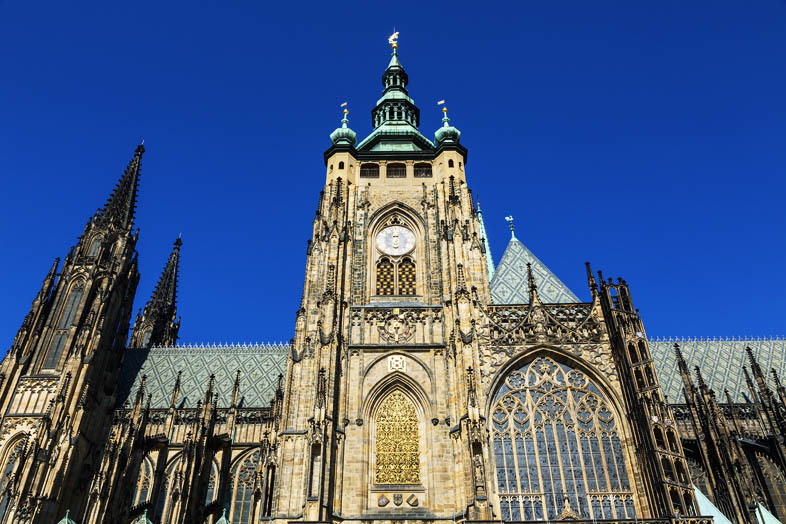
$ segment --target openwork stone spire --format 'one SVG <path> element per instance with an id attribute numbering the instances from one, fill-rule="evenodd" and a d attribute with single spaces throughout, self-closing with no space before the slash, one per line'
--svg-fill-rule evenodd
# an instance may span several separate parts
<path id="1" fill-rule="evenodd" d="M 151 298 L 136 318 L 130 340 L 130 347 L 168 346 L 176 344 L 181 320 L 177 318 L 177 289 L 179 269 L 179 258 L 182 241 L 179 237 L 174 243 L 173 249 Z"/>
<path id="2" fill-rule="evenodd" d="M 130 229 L 133 225 L 140 172 L 142 155 L 145 151 L 144 145 L 140 144 L 136 149 L 133 157 L 103 209 L 100 213 L 100 220 L 105 223 L 114 223 L 119 227 L 126 229 Z"/>

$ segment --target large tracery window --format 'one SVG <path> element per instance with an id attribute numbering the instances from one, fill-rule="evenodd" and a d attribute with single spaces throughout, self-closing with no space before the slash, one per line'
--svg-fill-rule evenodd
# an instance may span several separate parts
<path id="1" fill-rule="evenodd" d="M 420 483 L 420 461 L 418 419 L 415 405 L 401 391 L 394 391 L 383 401 L 378 410 L 375 419 L 375 483 L 381 485 L 408 485 Z"/>
<path id="2" fill-rule="evenodd" d="M 500 495 L 502 520 L 537 520 L 573 518 L 610 519 L 635 518 L 635 509 L 617 419 L 609 402 L 597 386 L 582 372 L 547 357 L 539 357 L 510 372 L 497 393 L 492 408 L 492 439 L 495 457 L 497 490 Z"/>
<path id="3" fill-rule="evenodd" d="M 4 517 L 7 509 L 10 497 L 9 483 L 12 479 L 12 474 L 13 474 L 20 456 L 24 448 L 25 441 L 20 440 L 13 448 L 6 461 L 0 481 L 0 521 Z"/>
<path id="4" fill-rule="evenodd" d="M 236 482 L 234 491 L 231 524 L 249 524 L 251 520 L 252 507 L 254 502 L 254 494 L 253 492 L 256 468 L 260 458 L 259 450 L 255 451 L 235 467 L 233 473 Z"/>

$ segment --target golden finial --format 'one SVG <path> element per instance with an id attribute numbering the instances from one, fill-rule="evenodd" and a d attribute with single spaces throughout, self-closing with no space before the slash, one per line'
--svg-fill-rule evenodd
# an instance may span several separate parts
<path id="1" fill-rule="evenodd" d="M 343 114 L 346 119 L 347 114 L 348 116 L 349 111 L 346 106 L 349 104 L 346 102 L 344 102 L 340 104 L 340 107 L 343 108 Z"/>
<path id="2" fill-rule="evenodd" d="M 388 41 L 391 46 L 391 48 L 395 50 L 398 46 L 398 42 L 397 41 L 399 37 L 399 33 L 400 32 L 396 31 L 389 37 Z"/>

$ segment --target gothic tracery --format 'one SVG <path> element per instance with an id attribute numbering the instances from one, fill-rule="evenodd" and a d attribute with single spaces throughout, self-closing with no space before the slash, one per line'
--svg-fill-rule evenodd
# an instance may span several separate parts
<path id="1" fill-rule="evenodd" d="M 492 439 L 495 460 L 497 489 L 500 495 L 502 518 L 508 520 L 530 520 L 555 519 L 568 510 L 576 511 L 584 518 L 602 519 L 634 518 L 635 510 L 617 419 L 611 406 L 598 387 L 581 371 L 547 357 L 539 357 L 509 372 L 497 393 L 491 409 Z"/>
<path id="2" fill-rule="evenodd" d="M 413 403 L 401 391 L 394 391 L 381 404 L 376 415 L 375 452 L 376 452 L 375 483 L 383 485 L 412 484 L 420 484 L 420 450 L 417 412 Z"/>

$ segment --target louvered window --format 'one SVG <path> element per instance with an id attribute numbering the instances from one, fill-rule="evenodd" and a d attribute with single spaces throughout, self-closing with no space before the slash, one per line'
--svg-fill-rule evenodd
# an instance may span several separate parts
<path id="1" fill-rule="evenodd" d="M 406 178 L 406 165 L 402 163 L 392 163 L 387 165 L 386 174 L 387 178 Z"/>
<path id="2" fill-rule="evenodd" d="M 365 178 L 379 178 L 379 164 L 372 164 L 366 163 L 368 164 L 362 164 L 360 170 L 360 177 Z"/>

